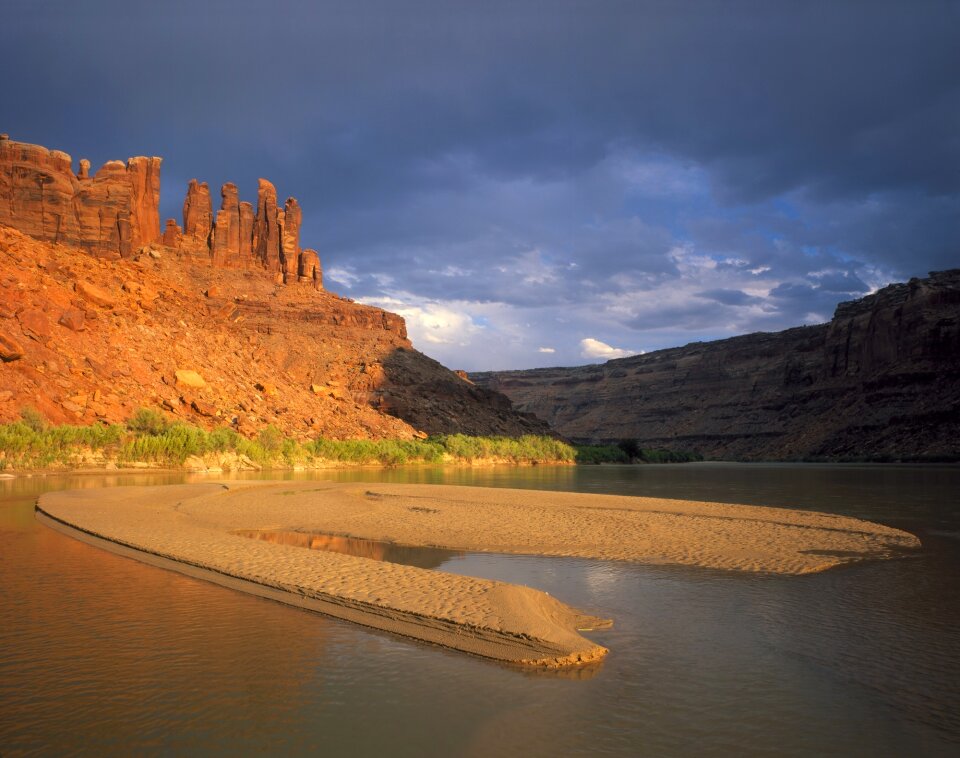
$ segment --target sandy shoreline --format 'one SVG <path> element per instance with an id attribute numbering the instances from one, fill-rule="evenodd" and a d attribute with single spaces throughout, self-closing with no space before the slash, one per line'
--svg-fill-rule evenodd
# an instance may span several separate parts
<path id="1" fill-rule="evenodd" d="M 41 495 L 37 515 L 47 524 L 99 545 L 170 568 L 366 625 L 499 660 L 553 667 L 582 664 L 600 659 L 608 651 L 580 635 L 577 630 L 603 627 L 604 620 L 585 614 L 536 589 L 350 556 L 248 539 L 231 532 L 242 529 L 279 529 L 316 532 L 459 550 L 567 556 L 708 567 L 735 571 L 800 574 L 824 570 L 841 564 L 892 557 L 920 545 L 916 537 L 901 531 L 856 519 L 793 510 L 645 498 L 437 485 L 238 481 L 219 483 L 75 490 Z"/>

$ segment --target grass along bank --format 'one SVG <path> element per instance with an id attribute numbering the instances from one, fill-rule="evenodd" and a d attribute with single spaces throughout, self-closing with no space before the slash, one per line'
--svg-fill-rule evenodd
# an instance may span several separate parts
<path id="1" fill-rule="evenodd" d="M 142 408 L 124 425 L 48 425 L 36 410 L 24 409 L 21 421 L 0 425 L 0 470 L 101 468 L 107 466 L 129 467 L 210 468 L 245 469 L 302 467 L 307 468 L 354 465 L 385 465 L 462 463 L 562 464 L 585 463 L 626 463 L 647 458 L 629 454 L 622 446 L 574 446 L 551 437 L 529 435 L 517 438 L 441 435 L 421 440 L 332 440 L 321 438 L 303 442 L 285 436 L 273 426 L 265 427 L 254 440 L 246 438 L 227 426 L 208 430 L 179 422 L 170 422 L 158 411 Z M 658 451 L 639 451 L 651 456 L 651 463 Z"/>

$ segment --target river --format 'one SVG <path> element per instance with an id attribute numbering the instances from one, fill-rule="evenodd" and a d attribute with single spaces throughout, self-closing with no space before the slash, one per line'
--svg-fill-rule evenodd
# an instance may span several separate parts
<path id="1" fill-rule="evenodd" d="M 798 577 L 751 576 L 685 567 L 649 567 L 593 560 L 469 554 L 443 555 L 438 569 L 532 585 L 574 606 L 615 620 L 613 629 L 586 634 L 612 651 L 601 666 L 575 673 L 528 672 L 319 616 L 126 559 L 76 541 L 37 524 L 32 511 L 37 495 L 55 489 L 204 480 L 184 473 L 23 477 L 0 481 L 0 754 L 262 754 L 512 756 L 812 756 L 956 755 L 960 749 L 960 467 L 727 464 L 665 466 L 441 468 L 275 473 L 270 477 L 463 484 L 653 496 L 805 508 L 871 519 L 917 533 L 925 546 L 918 556 Z"/>

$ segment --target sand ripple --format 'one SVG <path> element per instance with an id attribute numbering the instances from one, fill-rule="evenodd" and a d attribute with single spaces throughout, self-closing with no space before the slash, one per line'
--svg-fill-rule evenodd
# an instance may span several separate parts
<path id="1" fill-rule="evenodd" d="M 159 487 L 129 487 L 49 493 L 40 498 L 37 515 L 52 526 L 135 557 L 241 589 L 371 626 L 500 660 L 548 666 L 578 665 L 599 659 L 608 651 L 579 635 L 576 629 L 601 628 L 609 622 L 584 614 L 535 589 L 350 556 L 246 539 L 230 532 L 239 529 L 292 529 L 462 550 L 568 556 L 662 564 L 681 564 L 739 571 L 804 574 L 851 562 L 892 557 L 920 546 L 914 535 L 870 522 L 824 514 L 761 507 L 586 494 L 430 485 L 229 482 Z"/>

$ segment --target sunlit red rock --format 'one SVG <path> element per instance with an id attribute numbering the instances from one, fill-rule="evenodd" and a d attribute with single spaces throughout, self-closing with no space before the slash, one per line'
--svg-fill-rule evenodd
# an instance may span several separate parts
<path id="1" fill-rule="evenodd" d="M 4 362 L 10 362 L 18 360 L 23 357 L 25 350 L 19 341 L 5 331 L 0 330 L 0 359 Z"/>
<path id="2" fill-rule="evenodd" d="M 322 289 L 323 285 L 322 272 L 319 257 L 316 251 L 312 249 L 303 249 L 300 256 L 299 275 L 299 281 L 312 284 L 317 289 Z"/>
<path id="3" fill-rule="evenodd" d="M 24 310 L 16 314 L 22 330 L 28 336 L 39 341 L 45 340 L 51 336 L 51 327 L 46 314 L 39 310 Z"/>
<path id="4" fill-rule="evenodd" d="M 239 247 L 240 265 L 243 267 L 248 267 L 252 265 L 254 261 L 253 240 L 254 214 L 253 208 L 251 203 L 246 201 L 239 202 Z"/>
<path id="5" fill-rule="evenodd" d="M 240 243 L 240 222 L 238 190 L 235 184 L 227 183 L 222 186 L 221 193 L 222 201 L 220 210 L 216 213 L 216 219 L 211 240 L 211 259 L 214 266 L 235 268 L 239 266 Z"/>
<path id="6" fill-rule="evenodd" d="M 162 237 L 162 244 L 166 246 L 179 249 L 182 239 L 182 229 L 173 218 L 167 219 L 165 228 Z"/>
<path id="7" fill-rule="evenodd" d="M 78 280 L 75 287 L 77 293 L 86 300 L 96 305 L 107 308 L 111 308 L 115 306 L 117 301 L 116 297 L 110 292 L 87 281 Z"/>
<path id="8" fill-rule="evenodd" d="M 85 314 L 83 310 L 72 308 L 62 312 L 58 321 L 60 325 L 77 332 L 84 330 L 85 326 Z"/>
<path id="9" fill-rule="evenodd" d="M 182 249 L 189 254 L 207 256 L 209 253 L 209 243 L 211 234 L 213 218 L 211 199 L 208 184 L 192 179 L 189 183 L 183 209 Z"/>
<path id="10" fill-rule="evenodd" d="M 296 281 L 300 253 L 299 234 L 302 221 L 302 211 L 296 199 L 290 196 L 285 203 L 281 231 L 281 256 L 282 270 L 285 282 L 291 282 Z"/>
<path id="11" fill-rule="evenodd" d="M 263 267 L 272 273 L 280 271 L 280 228 L 278 220 L 277 194 L 274 185 L 267 180 L 260 178 L 258 182 L 258 202 L 253 231 L 253 245 L 255 256 Z"/>
<path id="12" fill-rule="evenodd" d="M 130 209 L 131 245 L 133 249 L 158 241 L 160 237 L 160 226 L 159 207 L 161 158 L 138 156 L 128 159 L 126 166 L 127 177 L 131 187 Z"/>
<path id="13" fill-rule="evenodd" d="M 160 158 L 133 157 L 126 165 L 120 161 L 109 161 L 93 176 L 89 176 L 89 161 L 81 161 L 79 173 L 73 174 L 71 157 L 63 152 L 7 139 L 0 141 L 0 223 L 12 226 L 37 239 L 80 247 L 98 256 L 110 258 L 129 257 L 134 248 L 159 239 L 159 204 Z"/>

